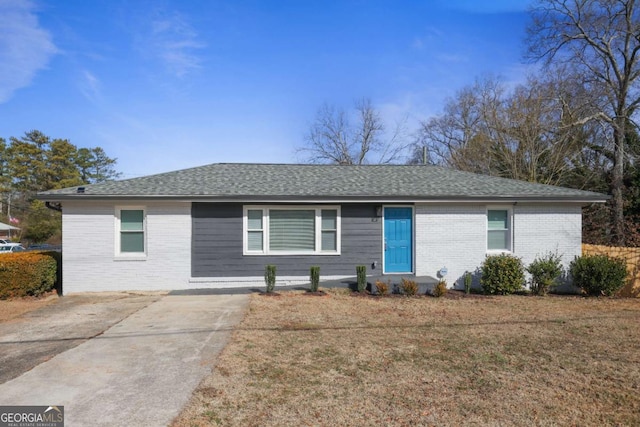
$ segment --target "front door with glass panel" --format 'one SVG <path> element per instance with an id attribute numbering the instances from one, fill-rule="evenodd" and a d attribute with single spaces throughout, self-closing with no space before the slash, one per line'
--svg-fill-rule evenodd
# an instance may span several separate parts
<path id="1" fill-rule="evenodd" d="M 384 207 L 384 273 L 408 273 L 412 272 L 412 257 L 413 213 L 411 207 Z"/>

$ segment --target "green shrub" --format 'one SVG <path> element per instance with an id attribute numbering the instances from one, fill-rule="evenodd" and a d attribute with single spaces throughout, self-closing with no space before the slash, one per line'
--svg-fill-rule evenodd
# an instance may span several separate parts
<path id="1" fill-rule="evenodd" d="M 375 283 L 376 288 L 379 295 L 384 295 L 388 294 L 390 286 L 390 281 L 386 282 L 386 283 L 379 280 L 378 279 Z"/>
<path id="2" fill-rule="evenodd" d="M 488 294 L 510 294 L 521 290 L 525 281 L 524 272 L 524 268 L 520 259 L 514 256 L 506 254 L 495 255 L 487 256 L 481 267 L 481 284 L 484 292 Z"/>
<path id="3" fill-rule="evenodd" d="M 611 296 L 624 286 L 627 277 L 627 273 L 625 261 L 619 258 L 615 258 L 604 255 L 584 255 L 586 256 L 577 257 L 570 263 L 570 273 L 573 279 L 573 284 L 582 289 L 587 295 L 602 295 Z"/>
<path id="4" fill-rule="evenodd" d="M 436 285 L 433 290 L 433 295 L 436 297 L 441 297 L 446 294 L 447 290 L 447 285 L 446 281 L 442 278 Z"/>
<path id="5" fill-rule="evenodd" d="M 367 278 L 366 277 L 366 266 L 364 265 L 358 265 L 360 266 L 356 266 L 357 280 L 357 288 L 358 292 L 363 293 L 366 291 Z"/>
<path id="6" fill-rule="evenodd" d="M 62 253 L 57 251 L 39 251 L 35 252 L 43 255 L 48 256 L 54 259 L 56 263 L 56 278 L 54 286 L 56 289 L 59 295 L 62 295 Z"/>
<path id="7" fill-rule="evenodd" d="M 274 265 L 266 265 L 265 270 L 265 278 L 266 292 L 271 294 L 274 290 L 276 281 L 276 266 Z"/>
<path id="8" fill-rule="evenodd" d="M 14 254 L 4 254 L 0 255 L 0 299 L 3 299 L 28 296 L 38 296 L 50 291 L 53 289 L 56 282 L 56 260 L 50 256 L 39 253 L 16 253 Z"/>
<path id="9" fill-rule="evenodd" d="M 401 287 L 404 294 L 410 296 L 416 295 L 418 292 L 418 286 L 416 282 L 416 281 L 403 278 L 401 280 Z"/>
<path id="10" fill-rule="evenodd" d="M 317 292 L 319 287 L 320 271 L 320 267 L 318 266 L 313 266 L 311 267 L 310 268 L 310 288 L 311 292 Z"/>
<path id="11" fill-rule="evenodd" d="M 472 277 L 471 273 L 467 271 L 464 276 L 464 287 L 466 295 L 471 293 Z"/>
<path id="12" fill-rule="evenodd" d="M 556 253 L 549 253 L 542 257 L 537 257 L 529 266 L 526 270 L 531 275 L 530 286 L 531 292 L 536 295 L 545 295 L 555 287 L 558 285 L 558 281 L 564 270 L 561 263 L 561 256 Z"/>

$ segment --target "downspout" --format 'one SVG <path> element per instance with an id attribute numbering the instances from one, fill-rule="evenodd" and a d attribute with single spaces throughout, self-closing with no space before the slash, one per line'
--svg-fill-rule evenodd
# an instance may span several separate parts
<path id="1" fill-rule="evenodd" d="M 512 213 L 511 230 L 511 234 L 512 234 L 511 238 L 512 246 L 511 251 L 514 255 L 516 253 L 515 248 L 516 250 L 515 233 L 515 222 L 516 210 L 517 202 L 514 202 L 513 205 Z"/>

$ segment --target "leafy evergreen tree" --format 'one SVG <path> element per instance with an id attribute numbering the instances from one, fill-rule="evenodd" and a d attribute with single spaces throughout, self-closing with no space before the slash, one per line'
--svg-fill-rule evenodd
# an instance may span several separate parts
<path id="1" fill-rule="evenodd" d="M 118 178 L 120 174 L 115 169 L 116 159 L 110 158 L 101 147 L 79 148 L 66 139 L 53 139 L 38 130 L 31 130 L 21 137 L 11 137 L 8 142 L 0 137 L 0 216 L 18 218 L 24 240 L 41 242 L 61 233 L 61 217 L 59 213 L 46 208 L 45 204 L 34 199 L 37 192 L 80 185 L 97 183 Z"/>

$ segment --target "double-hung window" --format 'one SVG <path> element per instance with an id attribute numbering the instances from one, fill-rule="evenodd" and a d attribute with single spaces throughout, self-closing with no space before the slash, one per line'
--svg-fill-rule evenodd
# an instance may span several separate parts
<path id="1" fill-rule="evenodd" d="M 264 239 L 263 213 L 262 210 L 248 210 L 246 216 L 246 221 L 247 239 L 246 250 L 253 252 L 262 252 L 264 247 L 263 245 Z"/>
<path id="2" fill-rule="evenodd" d="M 145 255 L 146 250 L 145 233 L 145 210 L 141 208 L 119 208 L 116 213 L 117 226 L 116 247 L 116 255 L 128 256 L 131 255 Z"/>
<path id="3" fill-rule="evenodd" d="M 338 243 L 338 215 L 336 209 L 321 209 L 321 251 L 338 251 L 337 241 Z"/>
<path id="4" fill-rule="evenodd" d="M 511 251 L 511 238 L 510 215 L 510 209 L 494 209 L 492 208 L 487 210 L 487 251 Z"/>
<path id="5" fill-rule="evenodd" d="M 340 209 L 336 206 L 244 206 L 244 253 L 248 255 L 283 254 L 325 254 L 334 255 L 340 253 Z"/>

